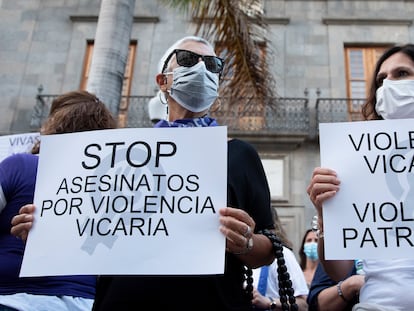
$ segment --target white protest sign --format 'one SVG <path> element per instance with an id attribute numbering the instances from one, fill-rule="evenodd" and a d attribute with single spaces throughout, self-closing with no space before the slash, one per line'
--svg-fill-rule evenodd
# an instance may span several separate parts
<path id="1" fill-rule="evenodd" d="M 8 135 L 0 136 L 0 161 L 9 156 L 16 153 L 23 153 L 30 152 L 34 144 L 40 139 L 40 135 L 37 131 L 33 133 L 27 133 Z"/>
<path id="2" fill-rule="evenodd" d="M 326 201 L 323 208 L 324 226 L 325 259 L 351 259 L 355 258 L 370 259 L 414 258 L 414 124 L 413 120 L 399 120 L 384 120 L 320 124 L 320 140 L 321 166 L 331 168 L 336 171 L 341 182 L 340 189 L 332 199 Z"/>
<path id="3" fill-rule="evenodd" d="M 225 239 L 220 230 L 218 209 L 226 206 L 227 188 L 227 127 L 218 126 L 205 128 L 163 128 L 100 130 L 88 132 L 42 136 L 34 203 L 37 207 L 34 224 L 27 241 L 20 276 L 33 276 L 92 274 L 122 274 L 161 275 L 224 274 Z"/>

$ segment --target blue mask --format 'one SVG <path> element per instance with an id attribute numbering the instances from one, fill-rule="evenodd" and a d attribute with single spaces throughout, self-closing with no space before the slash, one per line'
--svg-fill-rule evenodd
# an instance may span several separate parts
<path id="1" fill-rule="evenodd" d="M 318 260 L 317 243 L 315 242 L 311 242 L 309 243 L 305 243 L 304 246 L 304 252 L 306 256 L 307 257 L 312 260 L 314 261 Z"/>

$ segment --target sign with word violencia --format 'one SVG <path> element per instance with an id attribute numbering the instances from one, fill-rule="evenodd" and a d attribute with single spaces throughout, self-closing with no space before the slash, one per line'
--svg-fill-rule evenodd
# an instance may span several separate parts
<path id="1" fill-rule="evenodd" d="M 36 207 L 34 224 L 27 241 L 20 276 L 75 275 L 85 274 L 164 275 L 224 274 L 225 238 L 220 230 L 218 209 L 226 206 L 227 188 L 227 127 L 218 126 L 202 128 L 162 128 L 101 130 L 77 133 L 42 136 L 34 203 Z"/>
<path id="2" fill-rule="evenodd" d="M 341 182 L 339 190 L 333 198 L 326 201 L 323 207 L 325 253 L 326 259 L 371 259 L 414 258 L 414 124 L 412 119 L 402 119 L 398 120 L 383 120 L 320 124 L 320 140 L 321 166 L 334 169 L 337 173 Z"/>

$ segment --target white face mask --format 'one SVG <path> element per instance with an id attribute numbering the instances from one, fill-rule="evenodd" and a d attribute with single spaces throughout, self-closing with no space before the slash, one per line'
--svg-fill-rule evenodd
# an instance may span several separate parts
<path id="1" fill-rule="evenodd" d="M 376 98 L 377 100 L 375 108 L 377 113 L 385 119 L 391 119 L 414 118 L 414 80 L 392 80 L 384 79 L 383 84 L 376 92 Z"/>
<path id="2" fill-rule="evenodd" d="M 191 67 L 178 67 L 173 70 L 173 82 L 170 90 L 168 90 L 170 96 L 182 106 L 192 112 L 200 112 L 209 108 L 214 102 L 218 95 L 218 88 L 219 80 L 218 75 L 207 70 L 203 61 L 202 61 Z"/>

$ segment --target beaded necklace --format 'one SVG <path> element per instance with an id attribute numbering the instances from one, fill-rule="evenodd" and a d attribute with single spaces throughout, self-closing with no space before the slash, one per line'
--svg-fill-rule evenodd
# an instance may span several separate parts
<path id="1" fill-rule="evenodd" d="M 298 311 L 298 307 L 296 303 L 296 299 L 294 295 L 294 291 L 290 277 L 286 267 L 283 252 L 283 247 L 281 241 L 272 231 L 266 229 L 258 232 L 264 235 L 270 239 L 272 243 L 273 250 L 275 253 L 278 266 L 277 273 L 278 271 L 279 293 L 283 311 Z M 171 122 L 164 120 L 159 121 L 154 127 L 197 127 L 216 126 L 217 124 L 216 119 L 205 116 L 200 118 L 176 120 Z M 252 269 L 245 267 L 246 285 L 246 291 L 251 302 L 253 298 L 253 275 Z"/>
<path id="2" fill-rule="evenodd" d="M 282 306 L 282 311 L 298 311 L 298 306 L 296 303 L 296 298 L 294 295 L 294 290 L 292 287 L 292 281 L 290 280 L 290 276 L 287 270 L 283 253 L 283 246 L 281 240 L 277 237 L 275 233 L 267 229 L 257 232 L 260 234 L 262 234 L 269 238 L 272 243 L 273 250 L 275 253 L 276 258 L 278 267 L 277 272 L 278 272 L 279 292 L 280 299 Z M 253 298 L 253 284 L 252 269 L 246 267 L 245 271 L 247 284 L 246 289 L 250 302 Z"/>

